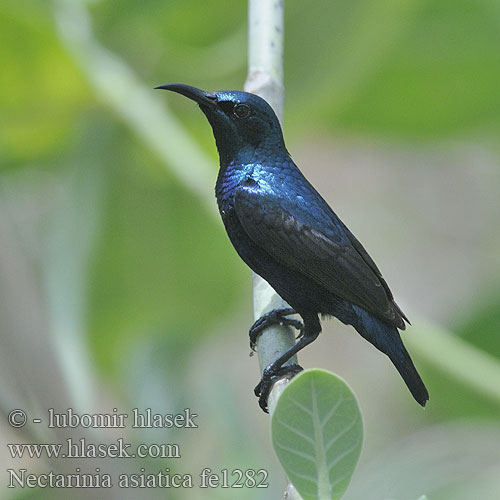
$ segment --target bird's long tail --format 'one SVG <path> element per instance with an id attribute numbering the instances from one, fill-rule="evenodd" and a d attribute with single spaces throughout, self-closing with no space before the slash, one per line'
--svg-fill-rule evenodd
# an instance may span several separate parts
<path id="1" fill-rule="evenodd" d="M 403 379 L 415 399 L 420 405 L 424 406 L 429 398 L 428 392 L 423 382 L 414 365 L 408 352 L 404 346 L 397 328 L 385 324 L 362 309 L 353 305 L 358 320 L 354 326 L 363 337 L 370 342 L 378 349 L 389 357 Z"/>

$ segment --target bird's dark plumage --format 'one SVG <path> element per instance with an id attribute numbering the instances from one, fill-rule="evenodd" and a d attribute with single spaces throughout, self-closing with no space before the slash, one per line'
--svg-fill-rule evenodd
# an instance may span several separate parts
<path id="1" fill-rule="evenodd" d="M 407 319 L 396 303 L 388 286 L 377 267 L 364 248 L 302 174 L 290 157 L 285 147 L 279 122 L 271 107 L 261 98 L 252 94 L 236 91 L 222 91 L 210 93 L 183 84 L 171 84 L 158 87 L 180 93 L 197 102 L 212 126 L 220 158 L 220 169 L 216 185 L 216 195 L 220 213 L 231 242 L 240 256 L 249 267 L 271 284 L 276 291 L 304 320 L 303 337 L 296 346 L 295 352 L 315 339 L 321 330 L 318 315 L 331 315 L 352 326 L 366 339 L 391 359 L 416 400 L 423 406 L 428 399 L 428 393 L 401 340 L 398 329 L 404 330 Z"/>

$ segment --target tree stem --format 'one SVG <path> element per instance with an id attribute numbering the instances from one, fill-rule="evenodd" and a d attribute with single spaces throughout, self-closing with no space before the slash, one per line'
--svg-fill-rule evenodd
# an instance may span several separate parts
<path id="1" fill-rule="evenodd" d="M 284 0 L 249 0 L 249 66 L 248 75 L 244 90 L 260 95 L 272 106 L 278 117 L 282 122 L 284 97 L 283 76 L 284 14 Z M 295 341 L 294 331 L 290 327 L 273 326 L 266 329 L 259 337 L 257 341 L 257 350 L 261 372 L 267 365 L 275 360 L 294 345 Z M 276 293 L 265 280 L 254 274 L 253 281 L 254 316 L 257 320 L 261 315 L 273 309 L 278 309 L 290 307 Z M 287 380 L 276 383 L 269 398 L 268 405 L 271 413 L 274 409 L 277 399 Z M 298 363 L 295 355 L 288 363 Z"/>

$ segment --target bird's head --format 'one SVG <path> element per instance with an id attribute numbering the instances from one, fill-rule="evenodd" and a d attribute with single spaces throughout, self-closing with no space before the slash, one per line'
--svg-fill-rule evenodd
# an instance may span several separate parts
<path id="1" fill-rule="evenodd" d="M 173 91 L 183 95 L 196 102 L 206 116 L 212 127 L 217 146 L 222 163 L 227 163 L 237 158 L 238 155 L 250 156 L 257 151 L 263 149 L 273 150 L 277 153 L 285 149 L 279 120 L 270 106 L 266 101 L 257 95 L 240 91 L 228 90 L 219 91 L 212 93 L 184 84 L 166 84 L 155 88 Z"/>

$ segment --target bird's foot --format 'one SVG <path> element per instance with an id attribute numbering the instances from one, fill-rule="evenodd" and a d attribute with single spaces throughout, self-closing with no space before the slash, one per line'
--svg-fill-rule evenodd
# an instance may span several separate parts
<path id="1" fill-rule="evenodd" d="M 268 406 L 267 404 L 269 395 L 275 382 L 285 377 L 291 378 L 303 370 L 301 366 L 297 364 L 288 365 L 279 367 L 273 366 L 273 362 L 264 369 L 261 380 L 255 388 L 254 393 L 259 399 L 259 405 L 264 412 L 268 413 Z"/>
<path id="2" fill-rule="evenodd" d="M 274 309 L 262 315 L 251 327 L 249 331 L 250 345 L 252 352 L 255 351 L 257 338 L 266 328 L 272 325 L 291 326 L 300 331 L 298 337 L 303 335 L 304 326 L 302 322 L 296 319 L 285 317 L 289 315 L 296 314 L 295 310 L 291 308 L 285 308 L 283 309 Z"/>

